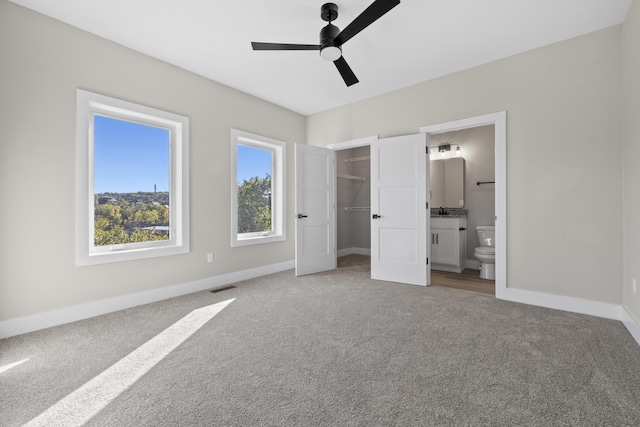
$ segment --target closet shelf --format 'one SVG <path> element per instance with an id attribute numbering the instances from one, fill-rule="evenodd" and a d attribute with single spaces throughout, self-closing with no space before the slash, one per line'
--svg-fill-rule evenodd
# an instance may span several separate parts
<path id="1" fill-rule="evenodd" d="M 343 161 L 346 163 L 361 161 L 370 160 L 370 156 L 362 156 L 364 157 L 348 158 Z"/>
<path id="2" fill-rule="evenodd" d="M 365 178 L 358 176 L 351 175 L 338 173 L 337 176 L 338 178 L 342 178 L 347 179 L 361 181 L 365 181 Z"/>
<path id="3" fill-rule="evenodd" d="M 368 207 L 345 207 L 344 210 L 347 211 L 368 211 L 372 208 Z"/>

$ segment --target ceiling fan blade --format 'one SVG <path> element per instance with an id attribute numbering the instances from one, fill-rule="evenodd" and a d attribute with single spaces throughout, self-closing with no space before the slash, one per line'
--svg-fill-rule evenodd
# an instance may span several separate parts
<path id="1" fill-rule="evenodd" d="M 342 56 L 334 62 L 346 85 L 350 86 L 359 82 L 359 81 L 348 64 Z"/>
<path id="2" fill-rule="evenodd" d="M 253 50 L 320 50 L 320 45 L 302 44 L 291 44 L 273 43 L 251 42 Z"/>
<path id="3" fill-rule="evenodd" d="M 334 42 L 339 46 L 343 44 L 377 20 L 401 2 L 398 0 L 376 0 L 335 37 Z"/>

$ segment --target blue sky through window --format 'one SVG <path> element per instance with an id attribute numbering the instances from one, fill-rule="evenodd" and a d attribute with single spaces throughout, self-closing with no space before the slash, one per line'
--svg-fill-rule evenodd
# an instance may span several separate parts
<path id="1" fill-rule="evenodd" d="M 264 178 L 267 174 L 271 174 L 272 158 L 272 151 L 238 144 L 237 147 L 237 181 L 240 186 L 244 180 L 248 180 L 253 177 Z"/>
<path id="2" fill-rule="evenodd" d="M 97 115 L 94 118 L 95 133 L 94 138 L 94 190 L 95 194 L 107 192 L 121 193 L 136 192 L 153 192 L 155 184 L 157 192 L 164 192 L 169 191 L 169 180 L 170 130 L 149 126 Z"/>
<path id="3" fill-rule="evenodd" d="M 154 192 L 154 184 L 158 192 L 169 192 L 169 180 L 170 130 L 103 116 L 94 115 L 94 194 L 109 192 L 118 193 L 143 192 Z M 238 144 L 237 180 L 240 185 L 246 179 L 257 177 L 262 178 L 271 173 L 272 161 L 272 151 Z"/>

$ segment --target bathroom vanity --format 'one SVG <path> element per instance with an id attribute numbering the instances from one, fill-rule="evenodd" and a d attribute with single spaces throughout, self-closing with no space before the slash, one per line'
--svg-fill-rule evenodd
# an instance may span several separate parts
<path id="1" fill-rule="evenodd" d="M 430 259 L 431 269 L 459 273 L 465 268 L 466 232 L 467 221 L 466 217 L 456 216 L 433 216 L 430 218 L 431 224 L 431 252 Z"/>

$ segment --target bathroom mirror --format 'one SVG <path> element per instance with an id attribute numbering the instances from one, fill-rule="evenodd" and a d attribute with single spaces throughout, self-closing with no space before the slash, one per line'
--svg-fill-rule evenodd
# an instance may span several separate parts
<path id="1" fill-rule="evenodd" d="M 445 207 L 448 208 L 464 208 L 464 202 L 465 160 L 460 157 L 455 158 L 431 160 L 430 165 L 430 184 L 431 192 L 430 207 L 435 208 Z"/>

